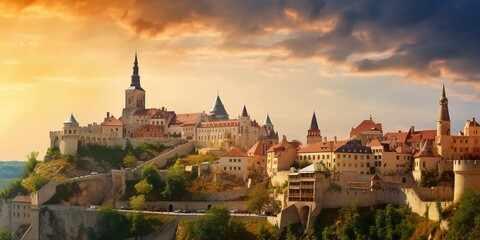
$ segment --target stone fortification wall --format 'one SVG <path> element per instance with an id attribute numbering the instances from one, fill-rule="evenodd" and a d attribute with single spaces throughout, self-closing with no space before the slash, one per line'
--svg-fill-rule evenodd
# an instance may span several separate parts
<path id="1" fill-rule="evenodd" d="M 350 204 L 355 201 L 358 207 L 367 207 L 378 204 L 387 204 L 402 205 L 407 204 L 411 207 L 412 211 L 422 216 L 423 216 L 428 208 L 429 212 L 429 218 L 433 220 L 438 220 L 438 213 L 435 205 L 437 201 L 423 201 L 417 193 L 415 189 L 406 188 L 404 189 L 396 189 L 386 190 L 382 189 L 370 191 L 353 190 L 347 191 L 328 191 L 324 193 L 324 199 L 323 208 L 339 208 Z M 441 202 L 443 209 L 451 204 L 451 201 L 442 201 Z"/>
<path id="2" fill-rule="evenodd" d="M 80 207 L 54 206 L 40 206 L 38 221 L 39 224 L 38 239 L 89 239 L 89 234 L 95 234 L 97 230 L 97 212 L 86 210 Z"/>
<path id="3" fill-rule="evenodd" d="M 233 190 L 229 191 L 224 191 L 215 193 L 195 194 L 191 196 L 192 200 L 201 201 L 228 201 L 240 198 L 241 197 L 246 196 L 248 192 L 248 189 L 244 188 L 246 189 Z"/>

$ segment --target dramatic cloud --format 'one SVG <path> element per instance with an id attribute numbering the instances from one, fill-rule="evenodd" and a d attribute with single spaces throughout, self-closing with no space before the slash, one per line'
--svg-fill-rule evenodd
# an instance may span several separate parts
<path id="1" fill-rule="evenodd" d="M 329 63 L 346 66 L 350 71 L 362 73 L 397 72 L 413 79 L 465 82 L 476 85 L 480 76 L 478 64 L 480 60 L 480 29 L 477 25 L 480 21 L 480 2 L 473 0 L 359 0 L 355 1 L 339 0 L 332 1 L 310 0 L 239 0 L 216 1 L 212 0 L 186 0 L 166 1 L 156 0 L 134 1 L 95 1 L 65 0 L 61 1 L 37 0 L 24 0 L 4 3 L 7 8 L 20 12 L 32 7 L 37 7 L 69 14 L 80 17 L 106 17 L 138 36 L 156 38 L 165 34 L 172 36 L 203 31 L 211 31 L 220 35 L 224 43 L 215 45 L 220 49 L 235 51 L 281 49 L 282 53 L 264 57 L 268 60 L 281 60 L 314 58 Z"/>

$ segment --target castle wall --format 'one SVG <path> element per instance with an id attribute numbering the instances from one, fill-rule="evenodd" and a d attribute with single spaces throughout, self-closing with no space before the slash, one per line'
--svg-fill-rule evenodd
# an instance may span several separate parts
<path id="1" fill-rule="evenodd" d="M 143 168 L 144 167 L 148 164 L 152 163 L 159 167 L 166 165 L 167 161 L 172 158 L 176 156 L 180 156 L 189 154 L 194 148 L 194 141 L 189 141 L 191 142 L 187 142 L 182 145 L 177 146 L 173 149 L 154 158 L 136 167 L 134 171 L 139 176 L 140 173 Z M 184 142 L 186 140 L 179 140 Z"/>

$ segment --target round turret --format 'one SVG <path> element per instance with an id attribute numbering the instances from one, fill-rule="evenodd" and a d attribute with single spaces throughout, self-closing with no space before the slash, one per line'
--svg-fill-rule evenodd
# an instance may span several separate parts
<path id="1" fill-rule="evenodd" d="M 461 196 L 466 188 L 475 188 L 480 189 L 480 160 L 453 160 L 453 168 L 455 175 L 454 199 L 454 202 L 458 202 Z"/>

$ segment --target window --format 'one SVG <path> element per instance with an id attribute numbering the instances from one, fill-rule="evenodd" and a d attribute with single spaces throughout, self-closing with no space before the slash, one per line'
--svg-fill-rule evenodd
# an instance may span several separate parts
<path id="1" fill-rule="evenodd" d="M 397 155 L 396 158 L 398 161 L 400 156 L 398 155 Z"/>
<path id="2" fill-rule="evenodd" d="M 239 164 L 241 161 L 241 159 L 238 159 Z"/>
<path id="3" fill-rule="evenodd" d="M 224 166 L 224 170 L 227 170 L 226 166 L 225 168 Z"/>
<path id="4" fill-rule="evenodd" d="M 229 159 L 229 162 L 232 162 L 232 159 Z"/>
<path id="5" fill-rule="evenodd" d="M 241 167 L 238 167 L 238 170 L 241 170 Z"/>

